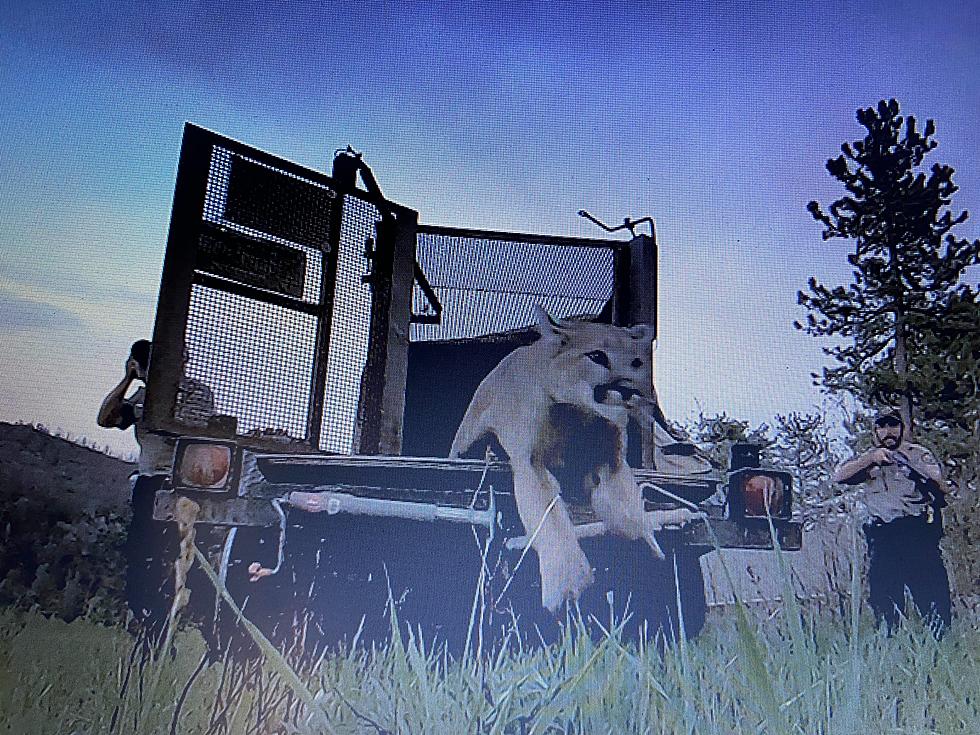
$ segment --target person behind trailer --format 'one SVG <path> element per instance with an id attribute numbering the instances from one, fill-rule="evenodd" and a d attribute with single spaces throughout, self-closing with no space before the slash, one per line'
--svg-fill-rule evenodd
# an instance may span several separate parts
<path id="1" fill-rule="evenodd" d="M 870 557 L 869 576 L 870 604 L 879 623 L 884 621 L 890 634 L 896 628 L 904 611 L 907 590 L 913 602 L 939 636 L 950 626 L 951 608 L 948 575 L 938 546 L 943 534 L 941 511 L 948 491 L 943 479 L 940 464 L 929 450 L 911 442 L 900 414 L 887 409 L 876 417 L 873 428 L 874 447 L 842 464 L 834 474 L 833 481 L 848 484 L 866 484 L 865 503 L 869 514 L 863 526 Z"/>
<path id="2" fill-rule="evenodd" d="M 132 488 L 132 518 L 126 544 L 127 575 L 126 584 L 127 602 L 138 621 L 145 629 L 151 642 L 159 638 L 164 629 L 169 609 L 168 595 L 161 593 L 161 588 L 169 578 L 168 570 L 162 565 L 176 558 L 177 541 L 170 524 L 153 521 L 152 514 L 155 495 L 172 469 L 174 443 L 172 439 L 147 431 L 142 419 L 151 349 L 151 342 L 140 339 L 132 345 L 122 380 L 105 396 L 98 413 L 97 423 L 104 428 L 127 429 L 133 425 L 140 450 L 138 468 Z M 209 386 L 184 374 L 178 385 L 174 417 L 190 427 L 205 427 L 214 412 L 213 396 Z M 184 373 L 189 361 L 189 354 L 185 346 L 183 356 Z M 132 395 L 127 395 L 134 383 L 142 383 Z"/>

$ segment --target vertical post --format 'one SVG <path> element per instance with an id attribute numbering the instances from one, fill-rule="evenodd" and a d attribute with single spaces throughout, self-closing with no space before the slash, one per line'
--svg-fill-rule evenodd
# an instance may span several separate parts
<path id="1" fill-rule="evenodd" d="M 381 454 L 396 455 L 401 453 L 403 425 L 407 379 L 409 336 L 416 255 L 418 213 L 410 209 L 400 208 L 396 211 L 398 225 L 393 256 L 391 285 L 390 312 L 387 333 L 388 348 L 386 357 L 385 378 L 379 422 L 379 450 Z"/>
<path id="2" fill-rule="evenodd" d="M 417 221 L 417 212 L 394 206 L 394 216 L 382 218 L 378 226 L 372 285 L 372 305 L 368 357 L 361 384 L 356 449 L 361 454 L 399 454 L 401 450 L 402 432 L 407 375 L 408 339 L 414 271 Z"/>
<path id="3" fill-rule="evenodd" d="M 649 236 L 640 234 L 634 237 L 627 245 L 629 267 L 627 276 L 629 297 L 626 306 L 625 325 L 647 324 L 653 327 L 655 338 L 657 333 L 658 301 L 658 274 L 657 265 L 658 255 L 655 235 Z M 652 424 L 640 425 L 640 433 L 642 465 L 646 467 L 655 467 L 655 428 Z M 651 380 L 652 376 L 653 349 L 648 358 L 651 364 Z M 655 395 L 655 386 L 651 386 L 653 390 Z"/>
<path id="4" fill-rule="evenodd" d="M 144 418 L 147 428 L 154 430 L 177 430 L 176 422 L 173 416 L 177 390 L 183 371 L 182 357 L 192 284 L 213 146 L 207 131 L 187 122 L 184 130 L 175 186 L 174 201 L 162 274 L 153 337 L 153 349 L 148 376 Z"/>
<path id="5" fill-rule="evenodd" d="M 640 234 L 633 238 L 627 245 L 629 256 L 629 302 L 627 306 L 626 325 L 646 324 L 653 326 L 656 334 L 658 303 L 658 271 L 657 266 L 658 254 L 655 236 L 649 236 Z"/>
<path id="6" fill-rule="evenodd" d="M 610 323 L 621 327 L 630 325 L 632 296 L 631 269 L 632 251 L 628 244 L 618 243 L 614 253 L 613 267 L 614 271 L 614 291 L 611 306 Z"/>
<path id="7" fill-rule="evenodd" d="M 307 415 L 307 439 L 314 449 L 319 449 L 326 389 L 328 358 L 336 281 L 345 195 L 356 187 L 356 169 L 347 165 L 348 156 L 337 156 L 333 163 L 332 174 L 337 190 L 330 212 L 330 226 L 327 246 L 324 250 L 321 265 L 321 283 L 310 398 Z"/>

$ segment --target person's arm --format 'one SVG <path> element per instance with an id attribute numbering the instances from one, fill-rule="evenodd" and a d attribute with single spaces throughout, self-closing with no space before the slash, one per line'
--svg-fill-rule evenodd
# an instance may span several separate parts
<path id="1" fill-rule="evenodd" d="M 949 490 L 943 481 L 942 468 L 937 459 L 927 450 L 923 450 L 919 461 L 916 465 L 916 469 L 924 476 L 938 485 L 942 492 L 947 493 Z"/>
<path id="2" fill-rule="evenodd" d="M 863 481 L 867 472 L 872 466 L 879 465 L 892 464 L 894 460 L 890 451 L 882 447 L 878 447 L 869 450 L 840 465 L 834 474 L 832 480 L 837 483 L 853 484 Z"/>
<path id="3" fill-rule="evenodd" d="M 942 494 L 947 494 L 951 491 L 943 480 L 942 472 L 942 468 L 939 462 L 929 450 L 921 448 L 916 452 L 910 452 L 909 462 L 908 463 L 911 470 L 926 480 L 932 489 L 938 489 Z"/>
<path id="4" fill-rule="evenodd" d="M 135 419 L 132 407 L 126 399 L 126 394 L 137 375 L 138 365 L 132 357 L 127 363 L 125 376 L 105 397 L 100 407 L 97 417 L 97 424 L 104 428 L 116 428 L 125 429 L 132 425 Z"/>

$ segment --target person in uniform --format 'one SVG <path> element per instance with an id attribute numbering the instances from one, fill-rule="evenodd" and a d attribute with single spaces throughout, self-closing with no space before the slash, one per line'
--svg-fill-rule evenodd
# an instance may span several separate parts
<path id="1" fill-rule="evenodd" d="M 901 416 L 897 412 L 889 410 L 877 416 L 873 428 L 874 447 L 843 463 L 835 473 L 833 481 L 852 485 L 864 484 L 867 515 L 863 528 L 870 556 L 869 576 L 870 604 L 879 623 L 884 622 L 889 632 L 893 632 L 904 613 L 907 593 L 939 637 L 948 628 L 952 619 L 948 576 L 939 547 L 943 532 L 941 509 L 948 491 L 943 479 L 941 466 L 933 454 L 923 446 L 911 442 Z"/>
<path id="2" fill-rule="evenodd" d="M 104 398 L 97 416 L 99 426 L 124 430 L 133 426 L 140 449 L 137 472 L 134 478 L 131 500 L 132 514 L 125 550 L 127 565 L 126 594 L 129 607 L 147 633 L 150 643 L 158 640 L 165 627 L 171 597 L 162 589 L 169 579 L 169 567 L 176 557 L 177 541 L 172 524 L 153 521 L 153 508 L 155 495 L 172 471 L 174 439 L 146 430 L 143 420 L 143 409 L 146 393 L 146 382 L 152 344 L 146 340 L 139 340 L 132 345 L 123 378 Z M 205 427 L 214 412 L 213 393 L 205 383 L 183 375 L 178 386 L 174 417 L 190 427 Z M 185 346 L 183 357 L 184 371 L 190 359 Z M 134 383 L 142 383 L 132 395 L 127 396 Z"/>

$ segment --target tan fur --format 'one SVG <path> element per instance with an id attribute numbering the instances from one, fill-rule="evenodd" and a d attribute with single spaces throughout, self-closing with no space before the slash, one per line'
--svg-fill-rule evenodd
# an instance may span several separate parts
<path id="1" fill-rule="evenodd" d="M 476 391 L 454 439 L 451 456 L 459 456 L 485 435 L 493 433 L 510 458 L 516 504 L 527 535 L 534 535 L 533 546 L 538 557 L 543 605 L 554 612 L 566 601 L 574 601 L 593 580 L 592 569 L 577 540 L 567 508 L 561 498 L 550 505 L 559 491 L 588 493 L 595 512 L 612 532 L 630 539 L 644 538 L 658 552 L 652 528 L 644 513 L 642 497 L 625 458 L 626 428 L 630 414 L 647 419 L 657 402 L 652 383 L 652 328 L 642 325 L 628 329 L 592 323 L 553 320 L 540 308 L 538 315 L 539 341 L 510 353 L 487 375 Z M 572 464 L 578 474 L 571 489 L 562 468 Z M 580 433 L 578 443 L 567 441 L 570 431 Z M 556 475 L 563 477 L 566 487 L 560 488 Z"/>

